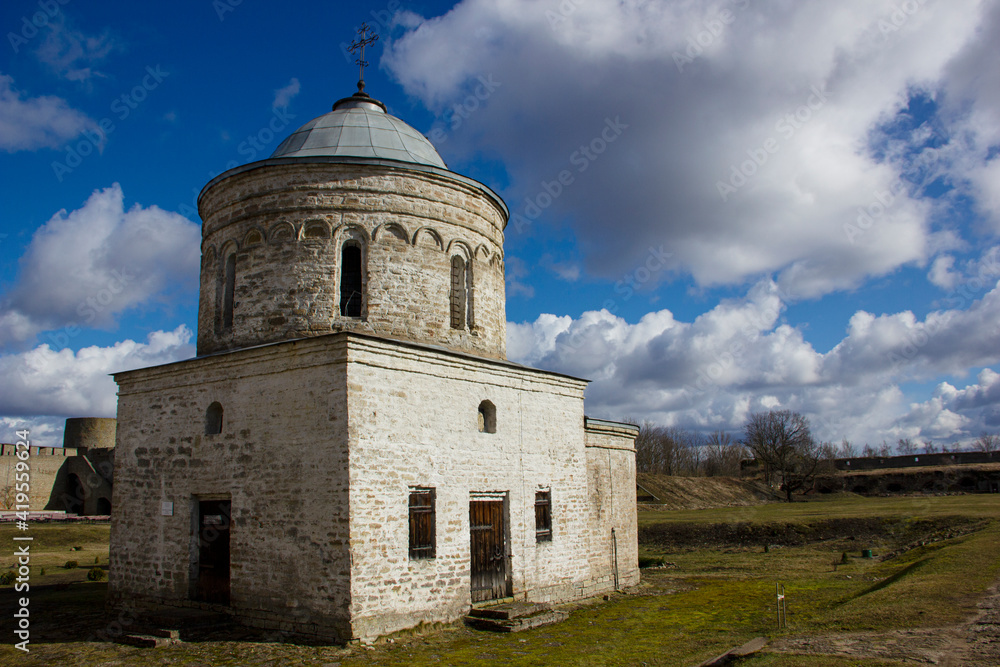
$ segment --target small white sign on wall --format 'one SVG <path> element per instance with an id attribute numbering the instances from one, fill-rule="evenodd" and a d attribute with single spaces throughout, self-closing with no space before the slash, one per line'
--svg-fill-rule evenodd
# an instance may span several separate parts
<path id="1" fill-rule="evenodd" d="M 161 516 L 173 516 L 173 501 L 161 501 Z"/>

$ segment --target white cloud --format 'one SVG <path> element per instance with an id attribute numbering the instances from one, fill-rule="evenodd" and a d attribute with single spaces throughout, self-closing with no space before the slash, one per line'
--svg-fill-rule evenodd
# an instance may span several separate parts
<path id="1" fill-rule="evenodd" d="M 953 289 L 958 283 L 960 279 L 960 275 L 952 271 L 954 265 L 955 257 L 948 255 L 940 255 L 934 261 L 928 275 L 928 280 L 933 284 L 943 289 Z"/>
<path id="2" fill-rule="evenodd" d="M 144 208 L 137 204 L 125 211 L 123 192 L 117 183 L 108 188 L 94 192 L 81 208 L 68 213 L 63 209 L 36 231 L 19 264 L 18 277 L 14 286 L 3 298 L 0 319 L 0 344 L 25 341 L 39 332 L 67 327 L 112 327 L 119 313 L 167 294 L 189 294 L 196 286 L 199 273 L 200 227 L 180 215 L 152 206 Z M 72 335 L 72 328 L 56 336 Z"/>
<path id="3" fill-rule="evenodd" d="M 287 85 L 274 91 L 275 95 L 272 105 L 272 109 L 287 108 L 291 101 L 300 91 L 300 83 L 298 79 L 293 77 Z"/>
<path id="4" fill-rule="evenodd" d="M 823 355 L 803 339 L 800 331 L 780 321 L 785 307 L 774 282 L 762 281 L 740 299 L 727 300 L 689 322 L 677 321 L 668 309 L 648 314 L 632 325 L 604 310 L 586 312 L 576 319 L 545 314 L 530 323 L 508 323 L 508 356 L 516 361 L 593 380 L 587 391 L 588 414 L 610 418 L 629 416 L 696 429 L 740 430 L 749 412 L 780 407 L 799 411 L 809 416 L 818 437 L 838 441 L 842 438 L 874 444 L 904 436 L 948 440 L 978 435 L 975 428 L 989 423 L 1000 424 L 1000 375 L 989 369 L 980 372 L 979 385 L 937 394 L 924 402 L 907 401 L 899 386 L 910 380 L 924 380 L 947 374 L 962 376 L 968 368 L 990 366 L 1000 363 L 1000 285 L 960 309 L 934 311 L 919 321 L 910 311 L 876 316 L 860 310 L 852 317 L 844 340 Z"/>
<path id="5" fill-rule="evenodd" d="M 28 430 L 29 444 L 33 446 L 61 446 L 63 442 L 64 424 L 66 419 L 60 418 L 28 417 L 0 417 L 0 442 L 11 445 L 21 439 L 16 433 Z"/>
<path id="6" fill-rule="evenodd" d="M 93 67 L 103 61 L 117 46 L 108 32 L 98 35 L 87 35 L 80 31 L 68 28 L 64 20 L 60 19 L 50 22 L 50 29 L 36 53 L 39 60 L 50 67 L 57 75 L 71 81 L 86 82 L 94 77 L 102 77 L 107 76 Z"/>
<path id="7" fill-rule="evenodd" d="M 183 325 L 170 332 L 158 331 L 150 333 L 145 343 L 125 340 L 108 347 L 86 347 L 74 352 L 69 349 L 54 350 L 46 343 L 23 353 L 0 356 L 0 372 L 6 380 L 0 386 L 0 413 L 11 416 L 4 423 L 13 430 L 20 422 L 35 423 L 41 417 L 73 417 L 77 416 L 112 417 L 116 415 L 117 389 L 110 373 L 157 365 L 193 357 L 192 331 Z"/>
<path id="8" fill-rule="evenodd" d="M 896 161 L 897 152 L 878 159 L 868 144 L 906 104 L 913 89 L 929 90 L 957 103 L 942 110 L 941 121 L 955 134 L 937 168 L 978 186 L 980 207 L 991 208 L 993 165 L 983 166 L 987 148 L 996 144 L 997 80 L 997 9 L 981 0 L 917 4 L 917 11 L 894 18 L 892 6 L 858 0 L 833 3 L 811 0 L 776 7 L 763 3 L 640 2 L 590 3 L 466 0 L 443 16 L 421 22 L 392 44 L 383 61 L 410 93 L 442 112 L 474 91 L 480 76 L 489 76 L 502 84 L 443 145 L 453 163 L 480 153 L 501 157 L 512 178 L 507 198 L 513 212 L 530 218 L 530 201 L 542 212 L 533 225 L 570 218 L 590 272 L 612 278 L 635 264 L 646 247 L 664 244 L 673 252 L 671 270 L 690 273 L 700 285 L 737 284 L 776 272 L 784 292 L 802 298 L 853 287 L 905 265 L 926 266 L 936 253 L 955 244 L 955 230 L 935 217 L 936 204 L 916 196 L 897 179 L 911 168 Z M 558 197 L 537 199 L 563 170 L 575 179 Z M 628 127 L 611 143 L 601 134 L 615 118 Z M 507 237 L 518 235 L 518 225 L 510 225 Z M 723 6 L 732 14 L 719 24 Z"/>
<path id="9" fill-rule="evenodd" d="M 54 96 L 25 97 L 23 93 L 14 88 L 14 81 L 12 77 L 0 73 L 0 149 L 11 153 L 23 150 L 36 150 L 40 148 L 57 148 L 86 131 L 92 132 L 99 138 L 98 145 L 103 145 L 103 134 L 95 121 L 82 112 L 71 108 L 64 99 Z"/>

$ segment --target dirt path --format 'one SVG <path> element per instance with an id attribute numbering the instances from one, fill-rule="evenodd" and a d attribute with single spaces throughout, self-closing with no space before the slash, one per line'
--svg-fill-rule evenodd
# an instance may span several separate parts
<path id="1" fill-rule="evenodd" d="M 795 637 L 778 640 L 768 647 L 767 652 L 795 654 L 840 656 L 862 659 L 900 660 L 917 663 L 941 665 L 947 667 L 997 667 L 1000 663 L 1000 582 L 978 603 L 979 612 L 967 624 L 941 628 L 922 628 L 879 633 L 856 633 L 809 637 Z"/>

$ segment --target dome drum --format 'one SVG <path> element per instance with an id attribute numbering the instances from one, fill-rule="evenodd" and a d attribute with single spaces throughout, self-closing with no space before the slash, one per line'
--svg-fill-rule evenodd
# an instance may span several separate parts
<path id="1" fill-rule="evenodd" d="M 199 205 L 204 224 L 198 347 L 199 355 L 276 341 L 350 330 L 433 344 L 486 357 L 505 358 L 506 333 L 502 247 L 507 210 L 494 194 L 476 182 L 430 166 L 423 169 L 365 161 L 272 159 L 227 172 L 205 187 Z"/>

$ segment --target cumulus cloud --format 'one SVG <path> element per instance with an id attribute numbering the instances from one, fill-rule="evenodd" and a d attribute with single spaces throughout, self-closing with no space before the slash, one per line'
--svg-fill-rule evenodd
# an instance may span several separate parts
<path id="1" fill-rule="evenodd" d="M 17 279 L 13 287 L 3 298 L 0 319 L 0 345 L 25 341 L 42 331 L 78 327 L 112 327 L 119 313 L 168 294 L 189 294 L 195 287 L 199 272 L 200 228 L 182 216 L 152 206 L 144 208 L 137 203 L 126 211 L 121 186 L 115 184 L 108 188 L 94 192 L 81 208 L 70 212 L 60 211 L 35 232 L 27 249 L 19 261 Z"/>
<path id="2" fill-rule="evenodd" d="M 948 255 L 941 255 L 934 260 L 928 275 L 928 280 L 933 284 L 944 289 L 953 289 L 959 282 L 960 276 L 952 270 L 954 265 L 955 257 Z"/>
<path id="3" fill-rule="evenodd" d="M 980 373 L 978 384 L 959 391 L 946 384 L 924 403 L 909 403 L 899 386 L 910 380 L 927 380 L 943 374 L 962 376 L 968 368 L 991 366 L 1000 362 L 1000 284 L 963 308 L 934 311 L 921 320 L 909 312 L 875 315 L 860 310 L 851 318 L 845 338 L 824 355 L 813 348 L 796 329 L 781 321 L 786 307 L 777 283 L 768 280 L 757 283 L 744 297 L 725 301 L 690 322 L 678 321 L 669 310 L 651 312 L 633 325 L 605 310 L 585 312 L 577 319 L 544 314 L 531 323 L 508 323 L 508 356 L 515 361 L 593 380 L 587 391 L 588 413 L 608 418 L 634 417 L 686 428 L 740 430 L 749 412 L 779 408 L 795 409 L 809 416 L 819 437 L 836 441 L 842 438 L 876 444 L 884 438 L 913 437 L 946 440 L 974 437 L 984 425 L 1000 421 L 1000 376 L 988 368 Z"/>
<path id="4" fill-rule="evenodd" d="M 13 77 L 0 74 L 0 149 L 10 153 L 23 150 L 36 150 L 40 148 L 57 148 L 86 131 L 94 132 L 99 138 L 103 136 L 96 122 L 85 114 L 70 107 L 66 101 L 56 96 L 28 97 L 14 87 Z"/>
<path id="5" fill-rule="evenodd" d="M 61 420 L 67 417 L 87 416 L 94 417 L 115 417 L 117 402 L 117 386 L 108 374 L 172 362 L 194 356 L 194 346 L 190 344 L 193 332 L 182 324 L 172 331 L 157 331 L 150 334 L 145 342 L 125 340 L 108 347 L 85 347 L 75 352 L 69 349 L 55 350 L 45 343 L 26 352 L 0 356 L 0 372 L 6 380 L 0 386 L 0 413 L 7 415 L 0 428 L 13 431 L 27 424 L 34 430 L 35 425 L 49 424 L 47 431 L 52 438 L 57 427 L 61 430 Z M 43 439 L 44 433 L 34 433 L 34 440 Z M 13 434 L 0 431 L 0 437 L 10 438 Z M 35 444 L 60 444 L 56 442 L 49 443 L 35 442 Z"/>
<path id="6" fill-rule="evenodd" d="M 275 95 L 272 105 L 272 109 L 286 108 L 294 97 L 300 92 L 300 83 L 298 79 L 293 77 L 287 85 L 274 91 Z"/>
<path id="7" fill-rule="evenodd" d="M 418 22 L 388 48 L 383 62 L 409 92 L 441 114 L 474 92 L 484 76 L 502 84 L 470 114 L 443 147 L 452 163 L 481 154 L 500 157 L 512 180 L 506 196 L 516 219 L 508 229 L 508 243 L 538 226 L 569 219 L 590 273 L 612 278 L 635 264 L 645 247 L 666 244 L 673 253 L 669 275 L 689 272 L 700 285 L 737 284 L 775 273 L 785 293 L 802 299 L 852 287 L 906 265 L 924 266 L 966 232 L 937 217 L 937 204 L 924 197 L 901 150 L 876 150 L 884 130 L 920 90 L 942 101 L 939 120 L 945 127 L 943 140 L 926 149 L 942 152 L 934 168 L 964 183 L 982 209 L 995 210 L 996 131 L 998 26 L 997 6 L 981 0 L 910 4 L 912 11 L 860 0 L 832 3 L 813 0 L 777 6 L 743 2 L 573 3 L 465 0 L 443 16 Z M 917 132 L 907 142 L 924 141 Z"/>

